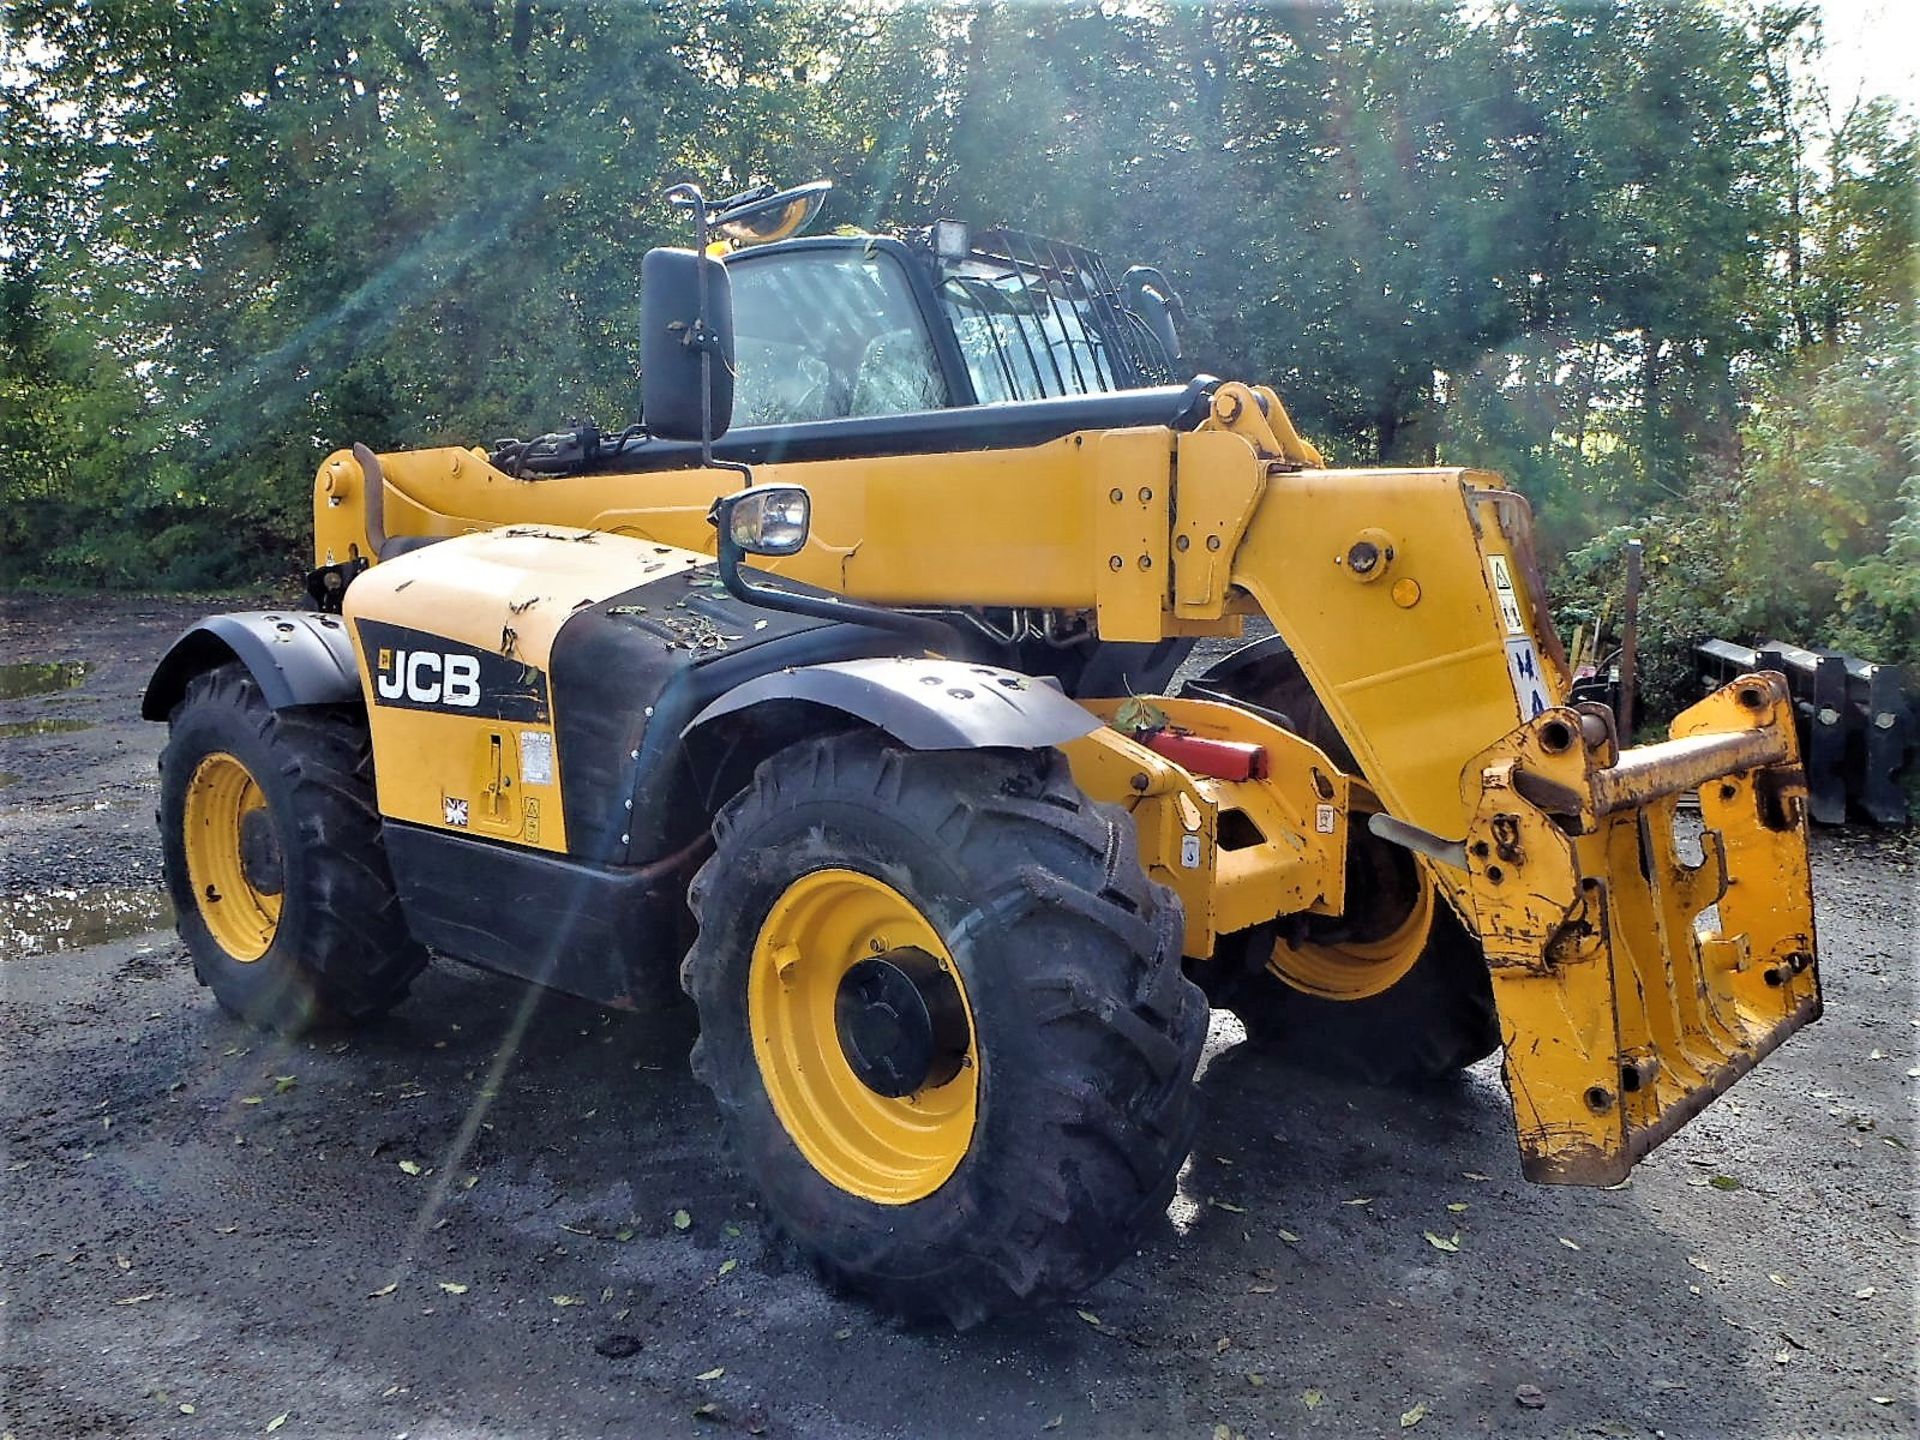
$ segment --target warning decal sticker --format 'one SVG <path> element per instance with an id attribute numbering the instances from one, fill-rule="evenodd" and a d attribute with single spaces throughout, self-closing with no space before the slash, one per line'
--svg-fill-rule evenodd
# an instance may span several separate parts
<path id="1" fill-rule="evenodd" d="M 1517 597 L 1509 564 L 1505 556 L 1496 554 L 1488 557 L 1488 566 L 1495 596 L 1507 634 L 1516 636 L 1526 635 L 1528 631 Z"/>

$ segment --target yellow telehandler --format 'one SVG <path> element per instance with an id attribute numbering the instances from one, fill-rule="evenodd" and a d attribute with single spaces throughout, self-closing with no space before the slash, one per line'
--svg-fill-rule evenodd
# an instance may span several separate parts
<path id="1" fill-rule="evenodd" d="M 170 723 L 159 805 L 168 882 L 198 975 L 228 1010 L 275 1030 L 362 1019 L 398 1003 L 431 951 L 619 1007 L 667 1003 L 677 981 L 699 1010 L 693 1062 L 773 1220 L 831 1281 L 899 1314 L 960 1323 L 1081 1292 L 1168 1202 L 1195 1126 L 1194 1072 L 1212 1005 L 1238 1013 L 1253 1045 L 1380 1083 L 1440 1077 L 1501 1049 L 1525 1173 L 1534 1180 L 1607 1185 L 1820 1011 L 1806 849 L 1805 791 L 1784 680 L 1748 673 L 1678 716 L 1667 740 L 1631 747 L 1604 706 L 1572 703 L 1520 496 L 1471 469 L 1328 469 L 1268 387 L 1180 375 L 1179 301 L 1157 270 L 1110 271 L 1085 248 L 946 222 L 906 236 L 799 236 L 825 186 L 707 198 L 678 186 L 697 244 L 645 257 L 641 422 L 471 448 L 335 452 L 317 473 L 312 608 L 211 617 L 182 636 L 151 678 L 143 713 Z M 1197 640 L 1238 636 L 1251 616 L 1274 630 L 1175 687 Z M 1697 839 L 1676 833 L 1676 807 L 1697 796 Z"/>

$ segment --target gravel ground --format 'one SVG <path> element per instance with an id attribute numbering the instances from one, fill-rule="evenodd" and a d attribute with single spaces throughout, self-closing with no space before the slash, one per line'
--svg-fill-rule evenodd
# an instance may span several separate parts
<path id="1" fill-rule="evenodd" d="M 1611 1192 L 1523 1184 L 1498 1076 L 1484 1065 L 1456 1084 L 1408 1096 L 1329 1083 L 1244 1052 L 1231 1021 L 1217 1021 L 1203 1082 L 1210 1112 L 1169 1220 L 1078 1306 L 960 1334 L 902 1330 L 824 1292 L 770 1240 L 743 1181 L 716 1161 L 717 1121 L 685 1065 L 694 1030 L 687 1010 L 619 1016 L 448 964 L 431 969 L 398 1014 L 365 1032 L 290 1044 L 254 1036 L 223 1016 L 193 981 L 158 900 L 152 765 L 163 735 L 133 714 L 148 667 L 198 606 L 178 600 L 4 598 L 5 660 L 90 663 L 76 689 L 0 703 L 0 1206 L 0 1434 L 7 1436 L 604 1436 L 608 1435 L 939 1436 L 1902 1436 L 1916 1434 L 1914 1140 L 1917 1049 L 1914 842 L 1898 834 L 1821 833 L 1814 858 L 1829 1012 Z"/>

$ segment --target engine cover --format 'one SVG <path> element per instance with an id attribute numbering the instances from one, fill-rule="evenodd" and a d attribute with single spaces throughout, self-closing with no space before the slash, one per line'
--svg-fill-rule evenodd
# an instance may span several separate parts
<path id="1" fill-rule="evenodd" d="M 647 863 L 651 827 L 632 824 L 631 806 L 643 768 L 675 763 L 678 729 L 649 734 L 665 694 L 699 668 L 805 631 L 847 628 L 745 605 L 721 589 L 710 556 L 608 532 L 526 524 L 451 538 L 381 563 L 355 579 L 344 599 L 371 723 L 379 808 L 391 820 L 615 864 Z"/>

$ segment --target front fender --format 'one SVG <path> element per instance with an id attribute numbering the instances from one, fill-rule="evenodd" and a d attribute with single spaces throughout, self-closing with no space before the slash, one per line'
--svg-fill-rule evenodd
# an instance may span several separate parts
<path id="1" fill-rule="evenodd" d="M 992 666 L 947 660 L 876 657 L 797 667 L 773 672 L 751 680 L 709 704 L 681 732 L 686 737 L 713 720 L 773 700 L 802 700 L 837 710 L 873 725 L 914 750 L 943 750 L 997 747 L 1036 749 L 1057 746 L 1099 729 L 1102 720 L 1063 694 L 1051 681 Z"/>
<path id="2" fill-rule="evenodd" d="M 248 669 L 271 708 L 356 702 L 363 699 L 353 647 L 345 624 L 335 615 L 304 612 L 245 612 L 212 616 L 195 624 L 177 639 L 156 668 L 142 699 L 141 715 L 146 720 L 165 721 L 195 675 L 236 659 Z"/>

